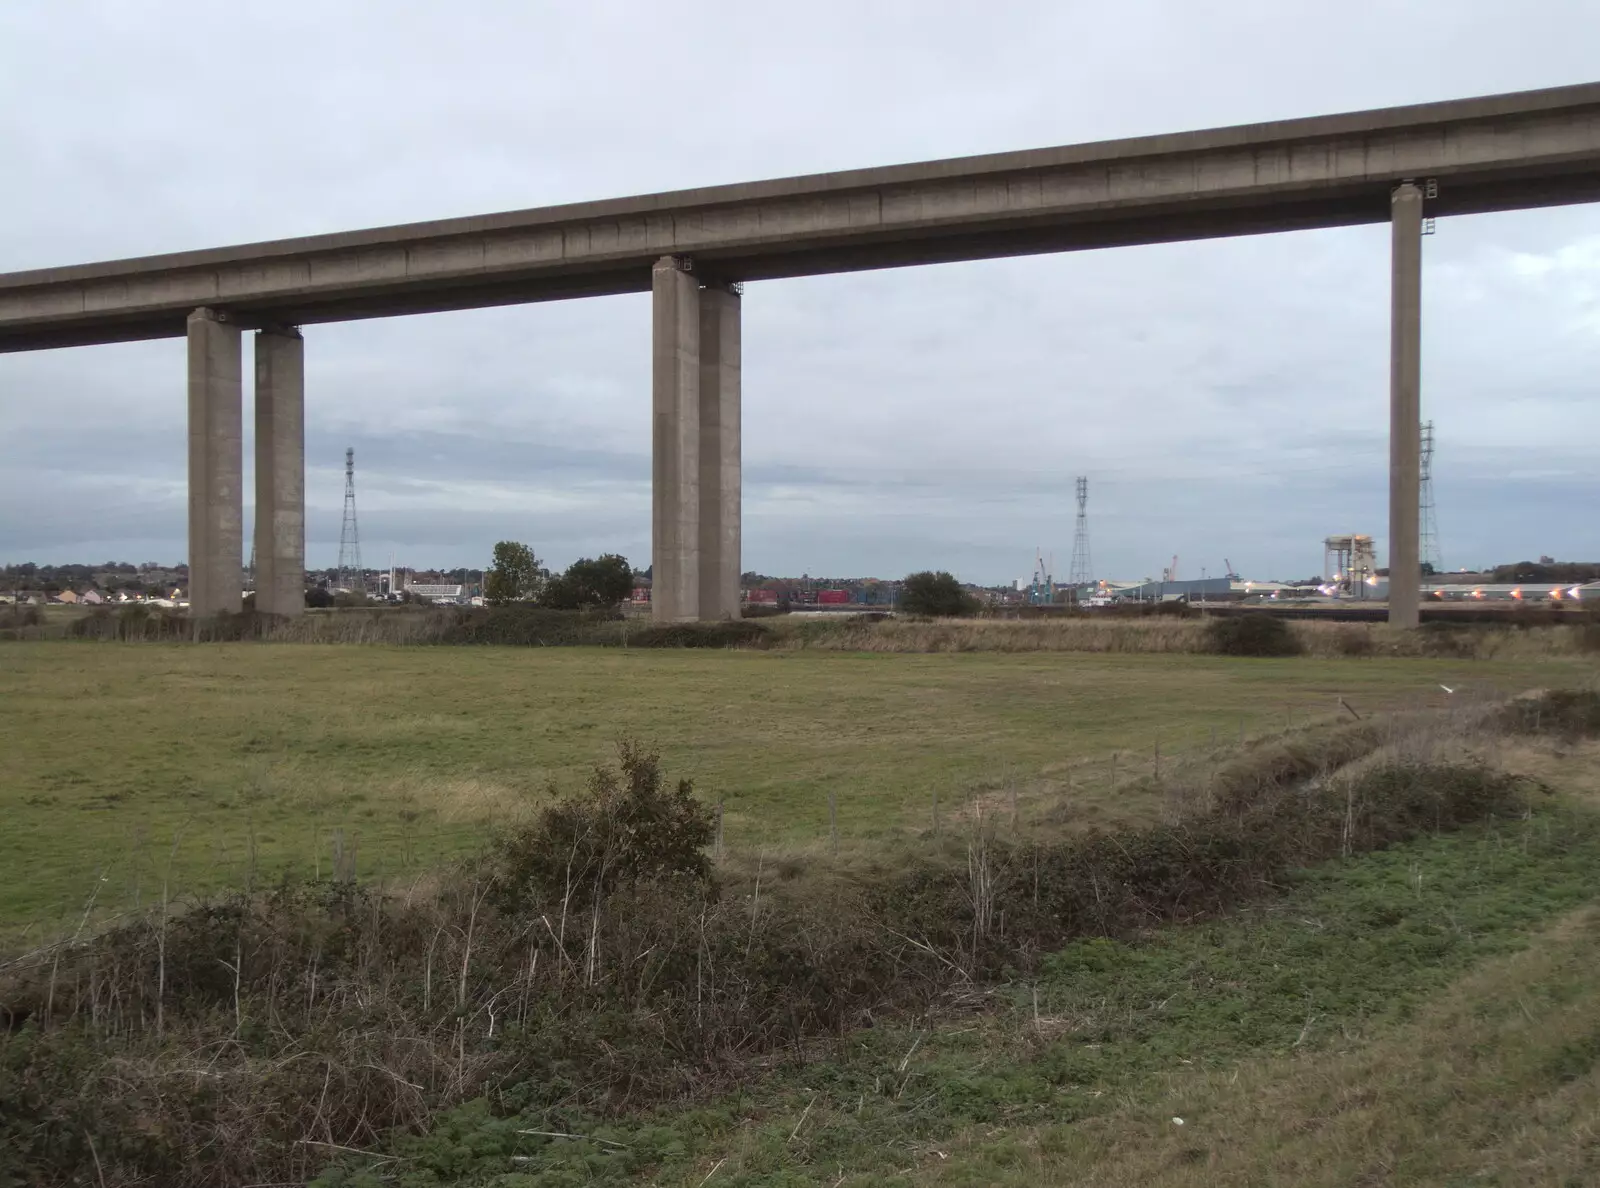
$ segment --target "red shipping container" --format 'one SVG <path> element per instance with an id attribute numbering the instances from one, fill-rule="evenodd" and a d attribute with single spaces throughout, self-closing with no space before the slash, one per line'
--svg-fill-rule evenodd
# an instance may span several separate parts
<path id="1" fill-rule="evenodd" d="M 851 601 L 849 591 L 835 589 L 819 591 L 817 595 L 817 603 L 823 605 L 836 605 L 847 604 Z"/>

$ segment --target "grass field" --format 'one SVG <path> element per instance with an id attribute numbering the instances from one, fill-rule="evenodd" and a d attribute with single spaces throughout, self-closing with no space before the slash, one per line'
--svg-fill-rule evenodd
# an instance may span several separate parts
<path id="1" fill-rule="evenodd" d="M 1362 712 L 1445 701 L 1440 685 L 1515 688 L 1582 680 L 1593 668 L 1580 661 L 1457 661 L 1406 659 L 1233 660 L 1206 656 L 1034 654 L 884 655 L 564 649 L 125 645 L 41 641 L 0 646 L 0 872 L 0 926 L 54 931 L 93 910 L 272 875 L 288 866 L 326 870 L 336 832 L 364 875 L 393 875 L 478 846 L 488 826 L 522 810 L 552 781 L 573 788 L 624 733 L 659 745 L 670 775 L 691 777 L 704 798 L 725 802 L 727 851 L 818 848 L 828 836 L 828 796 L 833 793 L 844 848 L 926 830 L 961 813 L 977 794 L 1013 788 L 1022 808 L 1065 792 L 1078 825 L 1151 818 L 1160 801 L 1126 787 L 1130 776 L 1210 763 L 1214 747 L 1340 715 L 1339 696 Z"/>

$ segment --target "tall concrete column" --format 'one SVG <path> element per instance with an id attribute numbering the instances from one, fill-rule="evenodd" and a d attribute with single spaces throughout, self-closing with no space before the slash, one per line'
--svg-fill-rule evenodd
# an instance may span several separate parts
<path id="1" fill-rule="evenodd" d="M 739 619 L 741 612 L 741 297 L 731 288 L 709 287 L 700 290 L 699 490 L 699 619 L 706 620 Z"/>
<path id="2" fill-rule="evenodd" d="M 652 271 L 653 313 L 652 377 L 653 426 L 652 617 L 657 622 L 691 621 L 698 617 L 700 606 L 699 580 L 701 319 L 698 281 L 680 258 L 668 256 L 658 261 Z"/>
<path id="3" fill-rule="evenodd" d="M 1391 390 L 1388 607 L 1390 625 L 1413 628 L 1419 623 L 1420 550 L 1419 527 L 1421 426 L 1420 393 L 1421 242 L 1423 195 L 1416 185 L 1406 181 L 1392 191 Z"/>
<path id="4" fill-rule="evenodd" d="M 187 319 L 189 444 L 189 592 L 191 615 L 197 618 L 223 612 L 239 612 L 242 604 L 242 441 L 241 336 L 239 328 L 218 311 L 200 307 Z"/>
<path id="5" fill-rule="evenodd" d="M 304 398 L 303 339 L 297 329 L 264 329 L 255 336 L 255 389 L 256 513 L 255 517 L 256 609 L 264 613 L 289 616 L 302 614 L 304 607 L 305 514 L 304 509 Z"/>

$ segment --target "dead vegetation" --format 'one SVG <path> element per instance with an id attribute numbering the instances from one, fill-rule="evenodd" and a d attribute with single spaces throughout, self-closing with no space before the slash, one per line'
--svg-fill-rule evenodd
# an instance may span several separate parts
<path id="1" fill-rule="evenodd" d="M 193 642 L 252 641 L 313 644 L 575 646 L 808 650 L 879 653 L 1064 652 L 1119 654 L 1200 654 L 1326 658 L 1413 657 L 1460 660 L 1530 660 L 1600 651 L 1600 619 L 1589 611 L 1519 612 L 1499 623 L 1431 622 L 1416 631 L 1397 631 L 1383 624 L 1286 620 L 1267 610 L 1213 617 L 1171 602 L 1185 613 L 1081 614 L 1047 618 L 934 619 L 873 613 L 827 617 L 777 616 L 765 622 L 747 620 L 657 626 L 610 611 L 561 611 L 522 605 L 487 608 L 388 606 L 319 611 L 289 620 L 247 612 L 192 621 L 185 613 L 144 607 L 100 608 L 57 625 L 53 630 L 73 638 L 125 642 Z M 51 630 L 37 625 L 8 628 L 0 621 L 0 639 L 41 638 Z"/>

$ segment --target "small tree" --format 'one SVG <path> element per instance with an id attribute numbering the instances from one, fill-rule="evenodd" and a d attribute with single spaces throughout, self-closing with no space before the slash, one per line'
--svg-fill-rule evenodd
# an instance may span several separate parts
<path id="1" fill-rule="evenodd" d="M 977 599 L 970 595 L 950 573 L 943 571 L 922 571 L 907 576 L 903 583 L 898 602 L 899 609 L 907 613 L 937 617 L 966 617 L 976 613 L 979 605 Z"/>
<path id="2" fill-rule="evenodd" d="M 502 541 L 494 545 L 492 566 L 485 576 L 484 589 L 485 601 L 492 605 L 502 605 L 535 597 L 539 589 L 539 563 L 529 546 L 518 542 Z"/>
<path id="3" fill-rule="evenodd" d="M 630 598 L 633 586 L 633 572 L 626 558 L 613 554 L 606 554 L 597 559 L 581 559 L 573 563 L 563 575 L 548 582 L 540 594 L 540 604 L 553 609 L 575 610 L 593 607 L 613 607 Z"/>

